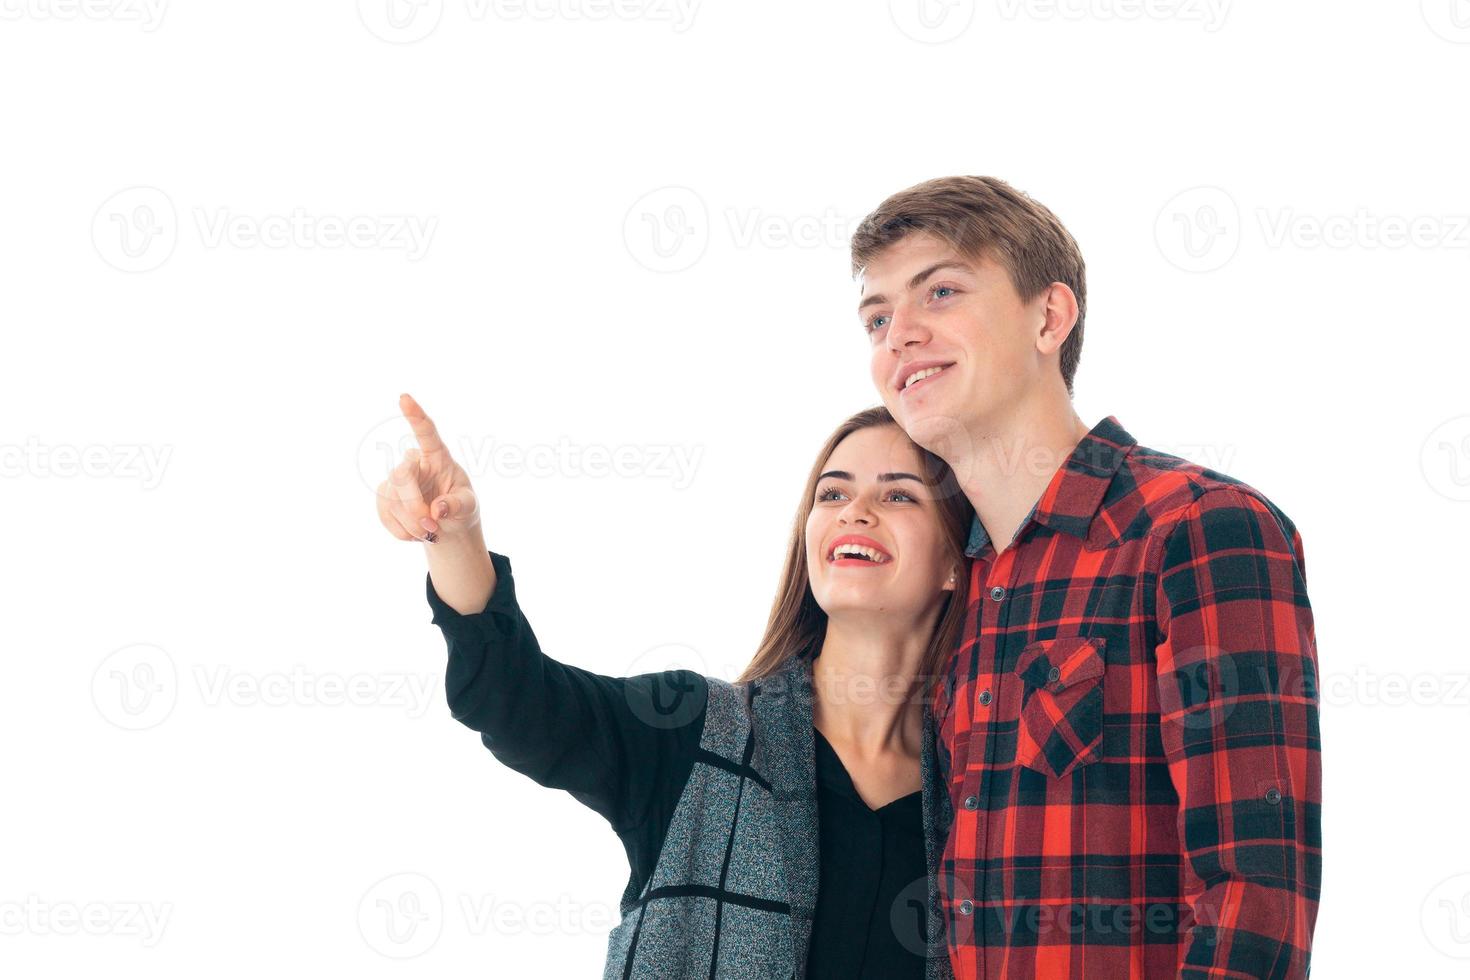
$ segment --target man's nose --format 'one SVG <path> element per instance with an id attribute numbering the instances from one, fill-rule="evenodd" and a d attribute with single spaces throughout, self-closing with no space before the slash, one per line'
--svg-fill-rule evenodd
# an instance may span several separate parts
<path id="1" fill-rule="evenodd" d="M 906 305 L 901 305 L 894 310 L 885 339 L 889 348 L 897 353 L 906 347 L 924 343 L 930 337 L 919 312 Z"/>

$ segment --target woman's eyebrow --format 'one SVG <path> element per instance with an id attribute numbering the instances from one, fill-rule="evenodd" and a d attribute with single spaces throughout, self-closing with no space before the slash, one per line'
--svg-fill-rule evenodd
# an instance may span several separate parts
<path id="1" fill-rule="evenodd" d="M 876 479 L 880 482 L 889 482 L 906 479 L 921 483 L 923 482 L 921 478 L 913 474 L 905 472 L 880 473 Z M 853 474 L 847 471 L 834 470 L 822 473 L 818 479 L 824 479 L 831 478 L 845 480 L 854 480 Z"/>

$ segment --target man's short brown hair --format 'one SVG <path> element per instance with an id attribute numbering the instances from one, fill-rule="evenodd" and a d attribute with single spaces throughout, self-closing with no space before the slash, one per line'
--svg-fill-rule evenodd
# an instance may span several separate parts
<path id="1" fill-rule="evenodd" d="M 1078 319 L 1060 351 L 1060 371 L 1070 395 L 1082 344 L 1086 304 L 1084 260 L 1074 239 L 1051 210 L 997 178 L 981 176 L 953 176 L 929 180 L 890 196 L 860 223 L 851 241 L 852 272 L 855 277 L 883 250 L 916 231 L 933 233 L 967 258 L 991 257 L 1007 270 L 1013 286 L 1024 301 L 1031 301 L 1054 282 L 1066 283 L 1077 297 Z"/>

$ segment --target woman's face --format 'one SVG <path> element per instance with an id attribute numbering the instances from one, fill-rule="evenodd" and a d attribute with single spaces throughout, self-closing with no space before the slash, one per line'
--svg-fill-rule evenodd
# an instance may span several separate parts
<path id="1" fill-rule="evenodd" d="M 852 432 L 837 445 L 823 467 L 805 529 L 807 567 L 814 598 L 829 617 L 847 612 L 870 613 L 879 612 L 917 618 L 940 603 L 951 572 L 935 501 L 922 479 L 922 465 L 917 449 L 897 426 L 877 426 Z"/>

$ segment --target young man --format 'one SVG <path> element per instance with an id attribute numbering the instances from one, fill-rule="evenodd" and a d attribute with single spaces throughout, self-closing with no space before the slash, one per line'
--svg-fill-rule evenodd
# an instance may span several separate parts
<path id="1" fill-rule="evenodd" d="M 884 403 L 914 440 L 948 461 L 977 512 L 969 543 L 968 621 L 935 707 L 939 753 L 950 792 L 938 909 L 958 978 L 1279 978 L 1306 976 L 1320 885 L 1320 763 L 1316 655 L 1300 537 L 1291 521 L 1260 492 L 1226 475 L 1142 446 L 1111 416 L 1088 428 L 1070 404 L 1085 315 L 1084 263 L 1074 240 L 1050 211 L 993 177 L 952 177 L 922 183 L 885 200 L 852 238 L 852 265 L 860 284 L 859 315 L 872 344 L 871 373 Z M 1117 383 L 1157 383 L 1161 399 L 1178 398 L 1183 379 L 1125 378 Z"/>

